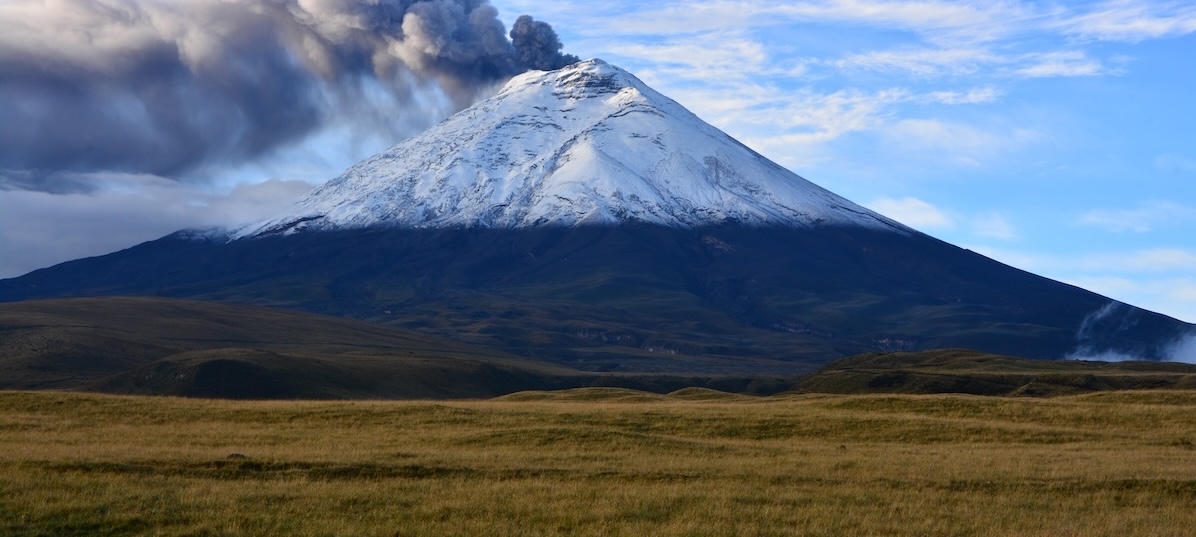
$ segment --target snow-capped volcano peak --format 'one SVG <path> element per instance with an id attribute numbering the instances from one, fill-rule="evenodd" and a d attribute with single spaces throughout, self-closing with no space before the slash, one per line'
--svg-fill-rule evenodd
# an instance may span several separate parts
<path id="1" fill-rule="evenodd" d="M 898 224 L 820 188 L 750 150 L 618 67 L 593 58 L 555 71 L 531 71 L 513 78 L 494 96 L 476 104 L 428 130 L 354 166 L 301 199 L 286 213 L 243 228 L 234 234 L 239 237 L 310 230 L 385 226 L 406 228 L 477 227 L 515 228 L 545 226 L 602 225 L 633 221 L 681 228 L 732 222 L 747 225 L 803 227 L 819 225 L 852 225 L 907 230 Z"/>

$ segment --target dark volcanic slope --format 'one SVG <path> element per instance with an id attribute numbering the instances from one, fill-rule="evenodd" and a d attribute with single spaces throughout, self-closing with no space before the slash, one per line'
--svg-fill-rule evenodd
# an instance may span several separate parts
<path id="1" fill-rule="evenodd" d="M 222 242 L 190 238 L 181 233 L 106 256 L 75 261 L 0 282 L 0 300 L 66 296 L 142 294 L 288 307 L 384 322 L 585 370 L 759 373 L 796 374 L 841 357 L 863 352 L 964 347 L 1002 354 L 1054 359 L 1078 349 L 1111 350 L 1156 360 L 1160 348 L 1193 327 L 1173 319 L 1124 305 L 1110 306 L 1107 298 L 1015 269 L 920 234 L 904 235 L 856 228 L 766 229 L 730 226 L 689 230 L 639 225 L 515 230 L 370 230 L 314 232 Z"/>
<path id="2" fill-rule="evenodd" d="M 127 393 L 244 398 L 462 398 L 490 397 L 516 391 L 600 385 L 667 391 L 690 385 L 707 385 L 724 389 L 776 391 L 785 387 L 783 381 L 641 375 L 588 374 L 400 329 L 352 320 L 267 308 L 143 297 L 70 299 L 0 304 L 0 389 L 75 389 Z"/>

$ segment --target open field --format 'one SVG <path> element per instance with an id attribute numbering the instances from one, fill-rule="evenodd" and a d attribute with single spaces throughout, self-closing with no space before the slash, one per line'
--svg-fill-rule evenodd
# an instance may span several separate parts
<path id="1" fill-rule="evenodd" d="M 691 389 L 665 396 L 613 389 L 587 389 L 562 392 L 517 394 L 490 401 L 416 402 L 245 402 L 44 392 L 0 392 L 0 535 L 1084 535 L 1190 535 L 1196 519 L 1196 391 L 1110 392 L 1042 399 L 936 395 L 794 395 L 758 398 Z"/>

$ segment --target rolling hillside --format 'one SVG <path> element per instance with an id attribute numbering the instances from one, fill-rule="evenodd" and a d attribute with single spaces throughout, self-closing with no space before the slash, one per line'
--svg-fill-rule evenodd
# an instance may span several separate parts
<path id="1" fill-rule="evenodd" d="M 788 385 L 786 379 L 755 381 L 717 376 L 688 376 L 581 372 L 407 330 L 341 318 L 268 308 L 143 297 L 117 297 L 55 300 L 0 304 L 0 389 L 50 389 L 229 398 L 486 398 L 522 390 L 606 385 L 665 391 L 692 385 L 779 391 Z"/>

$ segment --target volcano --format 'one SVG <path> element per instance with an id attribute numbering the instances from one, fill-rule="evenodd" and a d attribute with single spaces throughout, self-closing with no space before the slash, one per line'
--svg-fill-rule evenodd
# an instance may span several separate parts
<path id="1" fill-rule="evenodd" d="M 494 96 L 357 165 L 299 200 L 291 209 L 236 230 L 183 231 L 109 255 L 73 261 L 0 282 L 0 300 L 105 295 L 150 295 L 292 308 L 389 324 L 582 370 L 749 374 L 799 374 L 853 353 L 961 347 L 1002 354 L 1045 359 L 1112 353 L 1144 359 L 1162 359 L 1165 347 L 1196 327 L 1010 267 L 938 240 L 850 202 L 773 163 L 613 65 L 590 59 L 553 72 L 533 71 L 514 78 Z"/>

